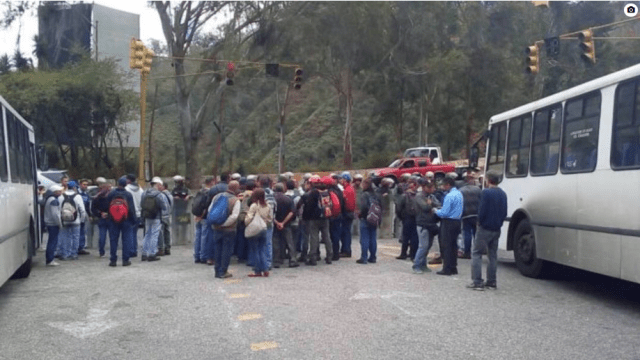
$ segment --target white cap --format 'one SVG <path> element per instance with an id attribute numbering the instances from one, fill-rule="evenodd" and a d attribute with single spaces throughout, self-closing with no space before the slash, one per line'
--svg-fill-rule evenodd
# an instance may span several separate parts
<path id="1" fill-rule="evenodd" d="M 401 175 L 401 178 L 410 178 L 411 176 L 411 174 L 407 173 L 405 173 Z"/>
<path id="2" fill-rule="evenodd" d="M 395 183 L 396 182 L 392 179 L 388 177 L 386 177 L 382 179 L 382 183 L 384 184 L 388 184 L 390 185 Z"/>
<path id="3" fill-rule="evenodd" d="M 426 172 L 425 176 L 428 178 L 432 178 L 434 177 L 434 173 L 430 171 Z"/>
<path id="4" fill-rule="evenodd" d="M 163 184 L 163 182 L 161 178 L 156 176 L 152 178 L 151 183 L 156 183 Z M 175 181 L 179 181 L 175 179 L 177 176 L 174 177 L 174 178 Z"/>
<path id="5" fill-rule="evenodd" d="M 285 172 L 285 174 L 284 174 L 288 179 L 292 179 L 294 176 L 295 175 L 291 172 Z"/>
<path id="6" fill-rule="evenodd" d="M 312 174 L 310 173 L 306 173 L 303 175 L 303 179 L 307 180 L 312 177 Z"/>
<path id="7" fill-rule="evenodd" d="M 363 180 L 361 179 L 363 179 L 363 175 L 358 173 L 356 174 L 355 174 L 353 178 L 355 179 L 353 180 L 357 179 Z"/>
<path id="8" fill-rule="evenodd" d="M 97 183 L 98 185 L 106 183 L 108 181 L 103 177 L 97 177 L 95 181 L 96 181 L 96 185 Z"/>
<path id="9" fill-rule="evenodd" d="M 458 176 L 458 174 L 454 172 L 450 172 L 445 176 L 452 178 L 452 179 L 456 179 Z"/>
<path id="10" fill-rule="evenodd" d="M 249 180 L 254 180 L 254 182 L 257 178 L 257 176 L 252 174 L 250 175 L 249 175 L 246 177 L 248 181 Z"/>
<path id="11" fill-rule="evenodd" d="M 64 187 L 58 184 L 54 184 L 49 187 L 50 192 L 51 191 L 54 192 L 59 191 L 63 191 L 64 189 Z"/>
<path id="12" fill-rule="evenodd" d="M 180 175 L 175 175 L 173 178 L 174 181 L 182 181 L 185 179 Z M 156 181 L 151 181 L 154 182 Z M 161 181 L 160 183 L 162 183 Z"/>
<path id="13" fill-rule="evenodd" d="M 241 174 L 237 173 L 235 173 L 231 175 L 231 179 L 235 180 L 239 180 L 241 178 Z"/>

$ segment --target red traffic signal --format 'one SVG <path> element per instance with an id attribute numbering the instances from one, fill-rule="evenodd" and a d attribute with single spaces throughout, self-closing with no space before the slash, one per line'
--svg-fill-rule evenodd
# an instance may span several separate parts
<path id="1" fill-rule="evenodd" d="M 303 69 L 301 68 L 296 68 L 295 70 L 295 74 L 293 82 L 293 85 L 294 89 L 298 90 L 301 88 L 301 84 L 303 79 L 302 77 L 303 73 Z"/>

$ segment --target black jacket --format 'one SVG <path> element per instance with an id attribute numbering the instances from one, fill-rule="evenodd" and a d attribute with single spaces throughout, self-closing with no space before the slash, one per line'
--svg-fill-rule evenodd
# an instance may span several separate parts
<path id="1" fill-rule="evenodd" d="M 478 216 L 478 212 L 482 190 L 478 186 L 470 184 L 467 184 L 459 189 L 463 196 L 463 211 L 462 218 Z"/>
<path id="2" fill-rule="evenodd" d="M 432 212 L 432 208 L 440 208 L 442 204 L 438 200 L 434 194 L 428 194 L 425 192 L 420 192 L 416 197 L 416 204 L 419 211 L 416 217 L 416 225 L 419 226 L 428 228 L 432 230 L 437 227 L 438 217 Z M 432 202 L 430 206 L 426 200 L 430 198 Z"/>
<path id="3" fill-rule="evenodd" d="M 369 190 L 364 190 L 362 193 L 359 204 L 357 205 L 359 209 L 359 219 L 367 219 L 368 211 L 372 201 L 376 201 L 381 204 L 381 199 L 372 188 L 367 189 Z"/>

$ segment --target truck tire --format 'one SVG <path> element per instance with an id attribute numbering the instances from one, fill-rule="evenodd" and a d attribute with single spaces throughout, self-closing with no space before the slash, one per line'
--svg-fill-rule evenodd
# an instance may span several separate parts
<path id="1" fill-rule="evenodd" d="M 533 278 L 539 278 L 544 276 L 545 270 L 548 266 L 547 262 L 537 257 L 534 233 L 528 219 L 523 219 L 517 226 L 514 235 L 514 256 L 517 267 L 522 275 Z"/>

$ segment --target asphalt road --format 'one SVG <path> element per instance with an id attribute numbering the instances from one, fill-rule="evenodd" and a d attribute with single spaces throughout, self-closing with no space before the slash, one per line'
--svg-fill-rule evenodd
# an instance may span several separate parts
<path id="1" fill-rule="evenodd" d="M 377 264 L 358 265 L 354 258 L 312 267 L 275 269 L 269 278 L 248 278 L 250 267 L 232 262 L 233 279 L 215 279 L 212 267 L 193 263 L 190 247 L 173 246 L 173 254 L 153 263 L 134 261 L 131 267 L 109 268 L 107 258 L 98 258 L 96 252 L 55 268 L 44 267 L 44 253 L 39 251 L 31 276 L 27 279 L 7 282 L 0 290 L 0 359 L 348 359 L 640 359 L 640 286 L 583 272 L 564 270 L 553 280 L 536 280 L 522 277 L 511 261 L 500 261 L 498 272 L 498 290 L 480 292 L 467 289 L 470 260 L 459 260 L 459 276 L 445 277 L 429 273 L 415 276 L 408 261 L 395 260 L 400 245 L 394 240 L 380 240 Z M 354 254 L 360 251 L 355 240 Z"/>

